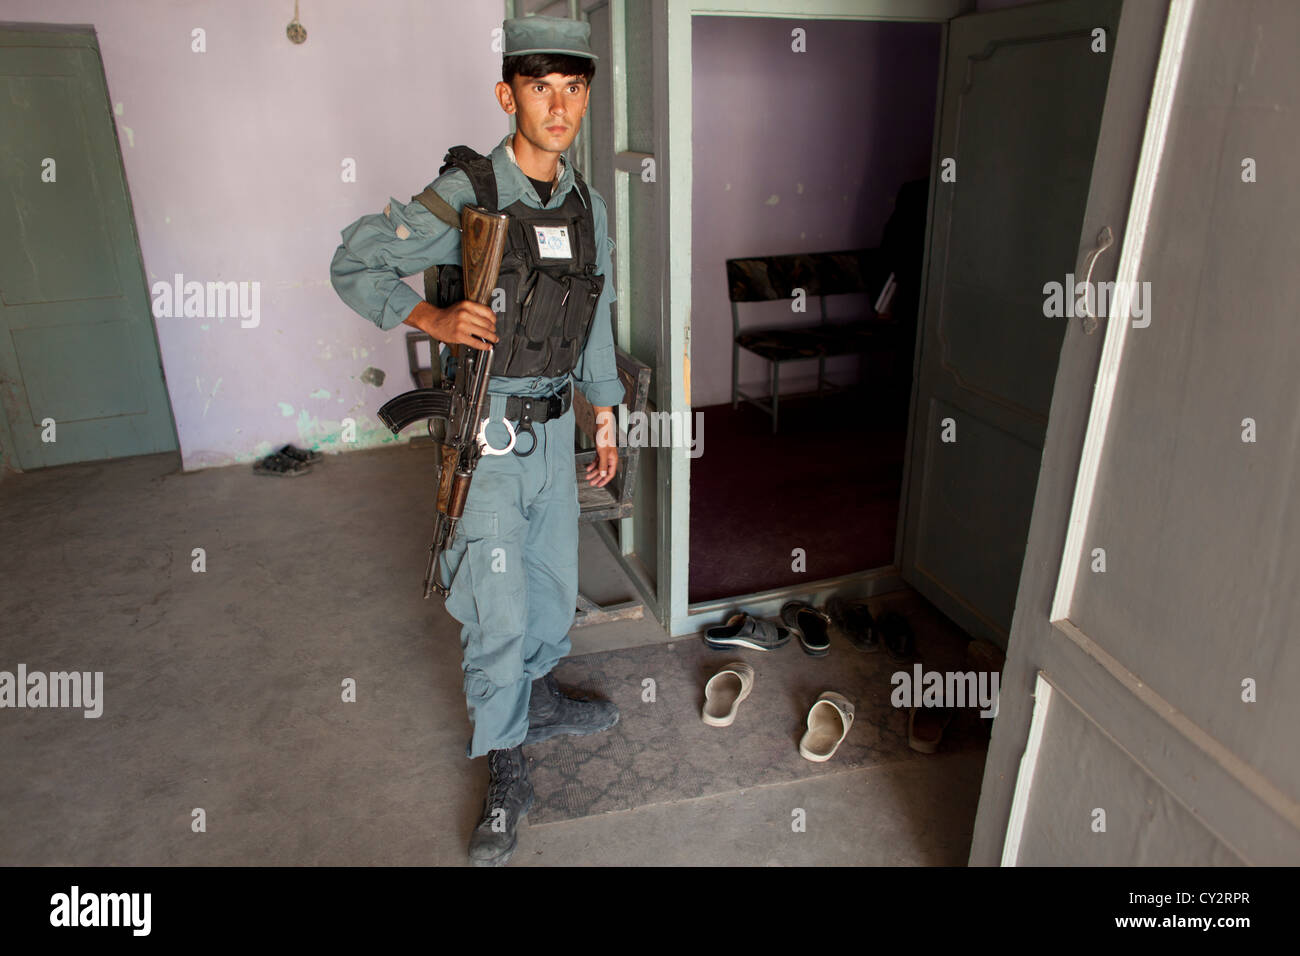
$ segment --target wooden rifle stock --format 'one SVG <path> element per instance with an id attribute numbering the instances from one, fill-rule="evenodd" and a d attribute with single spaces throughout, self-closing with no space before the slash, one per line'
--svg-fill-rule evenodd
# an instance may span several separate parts
<path id="1" fill-rule="evenodd" d="M 459 454 L 457 449 L 451 445 L 443 445 L 441 449 L 441 462 L 437 500 L 437 510 L 444 514 L 448 513 L 454 475 Z M 463 506 L 461 511 L 457 512 L 456 517 L 460 517 L 463 512 Z"/>
<path id="2" fill-rule="evenodd" d="M 493 350 L 474 350 L 467 346 L 452 345 L 456 362 L 455 399 L 446 444 L 442 447 L 435 531 L 425 583 L 425 598 L 435 589 L 445 597 L 449 589 L 436 582 L 438 558 L 452 540 L 456 524 L 462 516 L 473 472 L 480 454 L 476 439 L 478 426 L 485 414 L 486 385 L 490 372 Z M 487 305 L 494 292 L 507 239 L 509 215 L 489 212 L 481 207 L 466 205 L 461 210 L 462 273 L 466 300 Z"/>

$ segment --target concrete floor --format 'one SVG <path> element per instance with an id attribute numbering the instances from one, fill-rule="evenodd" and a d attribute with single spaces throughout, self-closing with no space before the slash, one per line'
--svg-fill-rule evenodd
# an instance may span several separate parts
<path id="1" fill-rule="evenodd" d="M 305 478 L 268 480 L 241 466 L 182 474 L 173 454 L 71 466 L 6 477 L 0 490 L 0 670 L 104 672 L 104 712 L 97 720 L 68 709 L 4 709 L 0 718 L 0 864 L 461 865 L 486 784 L 486 763 L 463 757 L 468 726 L 460 684 L 458 626 L 436 600 L 423 601 L 418 590 L 427 546 L 430 451 L 396 447 L 331 457 Z M 985 754 L 967 751 L 525 828 L 513 865 L 791 864 L 965 864 Z M 574 654 L 664 641 L 655 621 L 642 619 L 575 630 Z M 583 529 L 583 589 L 604 600 L 623 586 L 590 529 Z M 341 702 L 342 682 L 356 680 L 357 702 Z M 791 830 L 794 808 L 807 811 L 806 833 Z M 204 812 L 206 832 L 192 830 L 196 807 Z M 192 570 L 196 548 L 204 549 L 205 572 Z"/>

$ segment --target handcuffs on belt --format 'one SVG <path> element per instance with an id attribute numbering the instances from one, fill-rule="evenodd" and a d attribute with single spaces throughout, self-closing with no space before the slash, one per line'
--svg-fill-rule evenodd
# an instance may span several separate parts
<path id="1" fill-rule="evenodd" d="M 573 385 L 570 381 L 559 394 L 548 396 L 508 396 L 507 401 L 507 414 L 502 416 L 502 422 L 505 426 L 509 435 L 509 443 L 498 449 L 490 445 L 486 435 L 486 429 L 491 419 L 486 416 L 482 421 L 476 436 L 482 455 L 504 455 L 512 451 L 519 457 L 528 457 L 536 449 L 538 442 L 533 426 L 533 418 L 530 414 L 534 400 L 547 402 L 548 413 L 545 422 L 559 417 L 566 411 L 565 402 Z M 521 407 L 519 419 L 520 427 L 516 430 L 508 416 L 509 400 L 519 398 Z M 532 437 L 532 443 L 526 452 L 516 450 L 517 437 L 521 434 L 527 434 Z"/>

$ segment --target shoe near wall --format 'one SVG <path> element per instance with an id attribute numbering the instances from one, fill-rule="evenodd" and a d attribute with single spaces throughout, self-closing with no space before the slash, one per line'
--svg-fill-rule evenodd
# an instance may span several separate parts
<path id="1" fill-rule="evenodd" d="M 732 615 L 724 624 L 708 628 L 704 635 L 705 644 L 714 649 L 726 649 L 743 648 L 762 651 L 770 651 L 782 647 L 790 641 L 792 634 L 789 628 L 750 615 L 742 611 Z"/>
<path id="2" fill-rule="evenodd" d="M 876 630 L 888 656 L 894 663 L 905 663 L 910 661 L 916 656 L 916 646 L 914 633 L 908 620 L 897 612 L 887 611 L 876 620 Z"/>
<path id="3" fill-rule="evenodd" d="M 826 656 L 830 651 L 829 630 L 832 621 L 827 614 L 808 603 L 793 601 L 785 604 L 781 611 L 781 620 L 798 639 L 801 646 L 806 654 L 817 657 Z"/>
<path id="4" fill-rule="evenodd" d="M 866 600 L 843 598 L 837 595 L 831 597 L 825 605 L 825 610 L 836 628 L 846 638 L 860 651 L 867 653 L 874 653 L 880 651 L 880 643 L 875 621 Z"/>

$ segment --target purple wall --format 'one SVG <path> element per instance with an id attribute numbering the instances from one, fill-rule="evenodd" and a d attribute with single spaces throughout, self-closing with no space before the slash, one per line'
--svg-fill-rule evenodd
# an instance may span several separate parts
<path id="1" fill-rule="evenodd" d="M 385 334 L 343 305 L 329 284 L 329 264 L 342 228 L 362 214 L 380 211 L 392 196 L 405 202 L 435 177 L 446 147 L 462 142 L 489 150 L 510 128 L 491 91 L 500 71 L 500 52 L 493 52 L 491 30 L 501 24 L 504 5 L 496 0 L 374 0 L 364 3 L 314 0 L 300 4 L 308 42 L 296 47 L 285 38 L 293 2 L 164 0 L 6 0 L 1 15 L 7 21 L 94 25 L 107 75 L 149 286 L 182 273 L 188 281 L 260 281 L 260 326 L 242 329 L 239 318 L 158 318 L 156 322 L 186 469 L 247 461 L 286 441 L 338 451 L 341 419 L 356 419 L 358 448 L 393 440 L 373 415 L 385 399 L 410 387 L 404 343 L 405 326 Z M 364 384 L 360 378 L 369 366 L 387 373 L 382 387 Z M 205 29 L 207 52 L 191 53 L 191 30 Z M 356 160 L 357 182 L 342 182 L 342 162 Z"/>
<path id="2" fill-rule="evenodd" d="M 693 188 L 692 403 L 698 407 L 730 401 L 732 331 L 724 260 L 740 256 L 835 250 L 876 246 L 900 183 L 925 176 L 929 167 L 939 64 L 939 24 L 695 16 L 693 20 Z M 741 306 L 743 328 L 794 323 L 788 302 Z M 739 381 L 750 393 L 767 394 L 768 363 L 742 351 Z M 816 380 L 815 362 L 784 367 L 782 388 Z M 856 359 L 829 361 L 827 372 L 852 377 Z M 806 53 L 791 52 L 793 28 L 806 30 Z"/>

